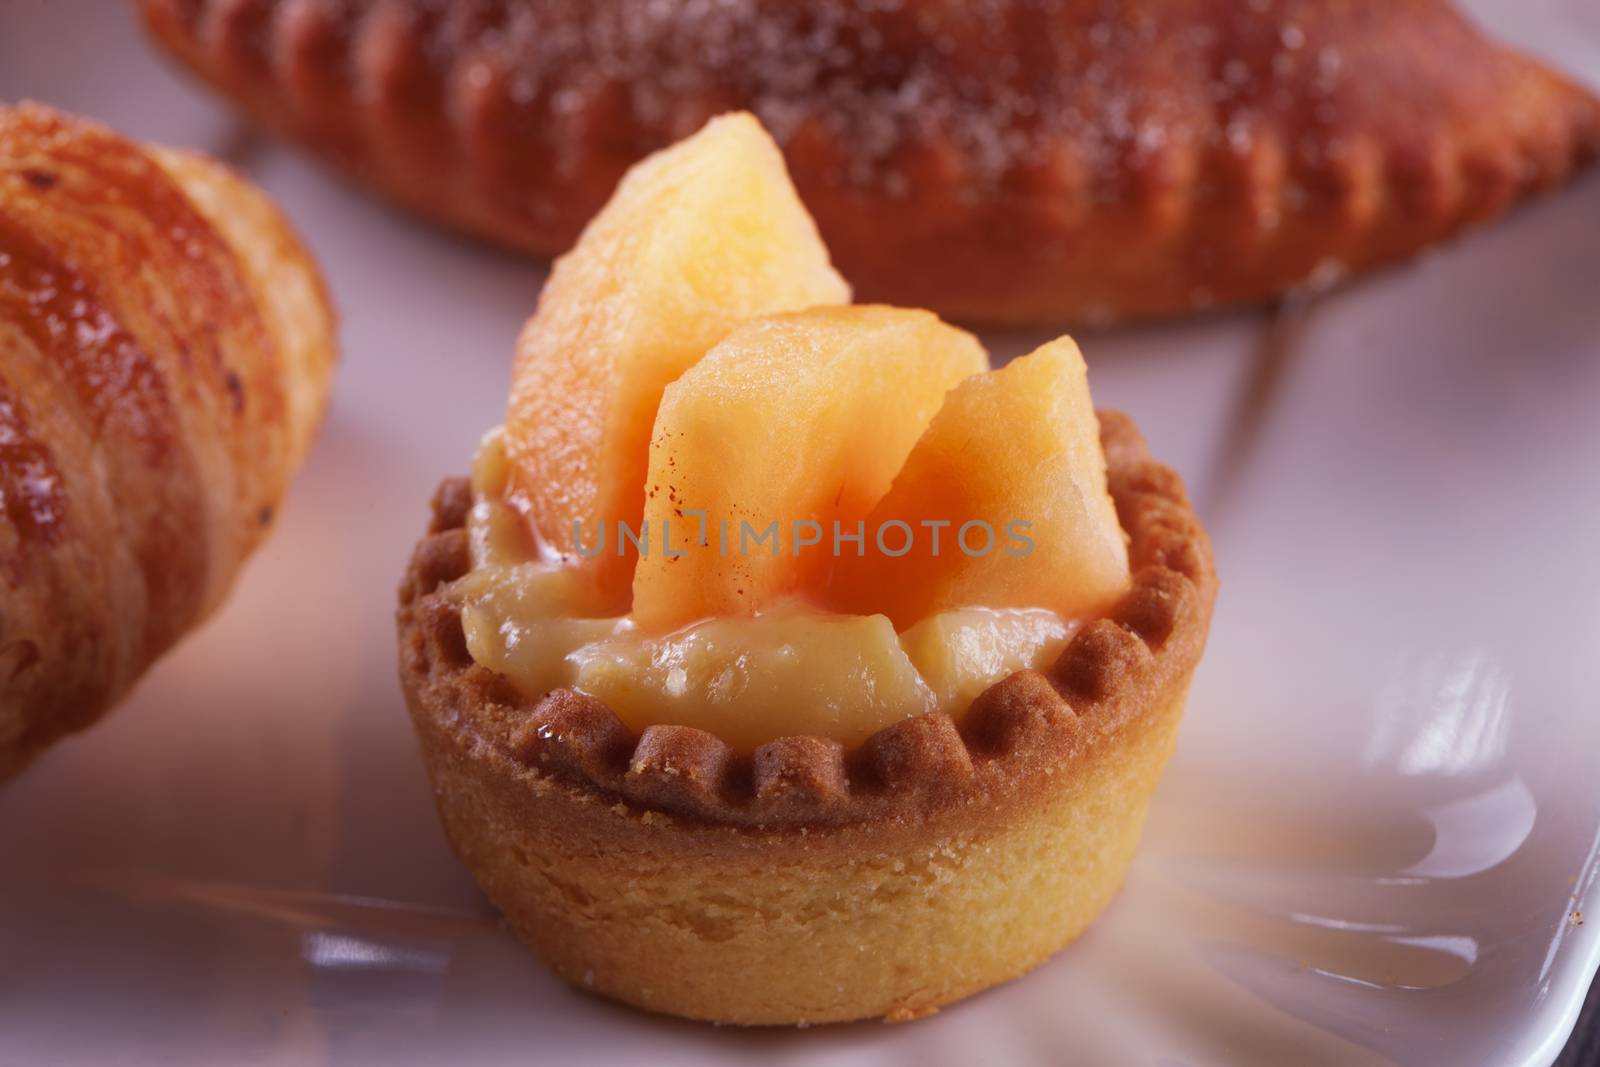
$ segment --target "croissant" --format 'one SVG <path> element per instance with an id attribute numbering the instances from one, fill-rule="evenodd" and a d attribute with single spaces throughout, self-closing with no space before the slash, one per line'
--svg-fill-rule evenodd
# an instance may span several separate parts
<path id="1" fill-rule="evenodd" d="M 140 146 L 106 128 L 38 105 L 0 107 L 0 613 L 0 780 L 15 773 L 51 741 L 91 723 L 126 693 L 149 665 L 220 603 L 244 560 L 270 527 L 291 475 L 304 457 L 324 407 L 334 360 L 334 322 L 322 281 L 304 249 L 265 195 L 219 164 L 194 154 Z"/>
<path id="2" fill-rule="evenodd" d="M 783 146 L 795 181 L 858 298 L 929 308 L 965 321 L 999 323 L 1157 315 L 1265 299 L 1299 284 L 1398 261 L 1558 181 L 1600 146 L 1600 102 L 1567 80 L 1485 39 L 1443 0 L 906 0 L 892 4 L 852 0 L 458 0 L 139 0 L 153 36 L 256 120 L 299 142 L 398 203 L 467 231 L 544 256 L 566 249 L 630 164 L 730 109 L 754 110 Z"/>

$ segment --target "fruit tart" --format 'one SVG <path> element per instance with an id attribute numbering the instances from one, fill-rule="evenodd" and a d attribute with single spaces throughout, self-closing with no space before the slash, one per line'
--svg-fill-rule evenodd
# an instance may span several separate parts
<path id="1" fill-rule="evenodd" d="M 853 305 L 770 140 L 752 117 L 732 114 L 638 165 L 554 271 L 520 341 L 506 423 L 483 440 L 469 479 L 444 482 L 402 587 L 398 617 L 402 681 L 450 842 L 519 935 L 572 984 L 651 1010 L 734 1024 L 803 1024 L 865 1018 L 910 1019 L 1031 969 L 1080 934 L 1113 897 L 1127 870 L 1205 641 L 1216 585 L 1209 547 L 1176 475 L 1152 460 L 1128 418 L 1092 409 L 1082 355 L 1065 337 L 994 371 L 977 339 L 924 311 Z"/>

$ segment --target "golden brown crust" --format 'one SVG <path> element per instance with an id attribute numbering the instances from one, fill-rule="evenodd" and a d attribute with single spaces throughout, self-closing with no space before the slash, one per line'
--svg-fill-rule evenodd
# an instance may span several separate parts
<path id="1" fill-rule="evenodd" d="M 1095 0 L 861 4 L 839 0 L 635 4 L 622 0 L 141 0 L 150 29 L 174 54 L 266 125 L 302 143 L 399 203 L 492 240 L 547 255 L 566 249 L 630 164 L 731 108 L 755 110 L 784 147 L 790 169 L 836 260 L 862 299 L 933 308 L 950 317 L 994 323 L 1155 314 L 1259 300 L 1309 280 L 1397 261 L 1558 181 L 1600 147 L 1600 103 L 1569 81 L 1486 40 L 1443 0 L 1145 0 L 1108 6 Z"/>
<path id="2" fill-rule="evenodd" d="M 259 194 L 209 160 L 141 147 L 98 125 L 27 104 L 0 110 L 0 575 L 6 596 L 0 619 L 0 779 L 52 740 L 93 721 L 129 688 L 145 668 L 221 600 L 242 560 L 263 536 L 320 414 L 332 365 L 331 317 L 315 271 L 286 226 Z"/>
<path id="3" fill-rule="evenodd" d="M 825 737 L 790 737 L 767 743 L 745 758 L 710 733 L 684 726 L 653 726 L 634 737 L 602 702 L 562 689 L 536 701 L 522 696 L 502 677 L 474 663 L 466 650 L 458 602 L 448 584 L 468 569 L 461 482 L 447 480 L 436 497 L 431 533 L 419 543 L 401 593 L 399 620 L 403 677 L 428 713 L 450 717 L 501 755 L 578 789 L 595 789 L 637 807 L 728 825 L 774 828 L 875 822 L 921 815 L 932 807 L 1010 793 L 1042 770 L 1064 768 L 1093 734 L 1115 732 L 1192 673 L 1203 647 L 1217 584 L 1208 543 L 1176 475 L 1150 458 L 1130 420 L 1117 412 L 1102 412 L 1102 435 L 1107 447 L 1110 489 L 1130 540 L 1133 586 L 1109 616 L 1084 625 L 1048 674 L 1024 670 L 983 692 L 958 725 L 948 714 L 925 714 L 883 729 L 851 752 Z"/>

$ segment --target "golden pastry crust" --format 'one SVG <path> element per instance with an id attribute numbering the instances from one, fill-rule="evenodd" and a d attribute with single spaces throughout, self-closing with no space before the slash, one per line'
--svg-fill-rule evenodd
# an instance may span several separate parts
<path id="1" fill-rule="evenodd" d="M 1050 672 L 1020 671 L 984 692 L 961 720 L 926 714 L 886 728 L 852 751 L 821 737 L 784 737 L 741 757 L 712 735 L 687 727 L 655 726 L 634 737 L 600 702 L 567 690 L 530 700 L 468 656 L 451 582 L 470 567 L 463 525 L 471 495 L 463 481 L 445 482 L 402 589 L 398 619 L 403 683 L 446 829 L 456 850 L 523 939 L 570 982 L 646 1008 L 721 1022 L 756 1024 L 913 1017 L 1032 968 L 1082 931 L 1113 895 L 1132 856 L 1151 794 L 1173 744 L 1188 684 L 1203 648 L 1217 586 L 1209 546 L 1175 474 L 1151 460 L 1129 419 L 1102 412 L 1112 494 L 1130 543 L 1134 586 L 1109 616 L 1083 626 Z"/>
<path id="2" fill-rule="evenodd" d="M 754 110 L 784 147 L 790 170 L 836 261 L 863 300 L 931 308 L 951 318 L 994 323 L 1152 315 L 1260 300 L 1307 281 L 1395 262 L 1558 181 L 1600 147 L 1600 102 L 1571 82 L 1485 39 L 1443 0 L 1165 0 L 966 3 L 948 0 L 869 5 L 839 0 L 630 3 L 625 0 L 141 0 L 150 30 L 182 61 L 260 120 L 406 207 L 495 241 L 549 256 L 569 246 L 630 164 L 730 109 Z"/>
<path id="3" fill-rule="evenodd" d="M 0 780 L 17 771 L 49 742 L 96 719 L 128 690 L 151 663 L 221 601 L 243 561 L 265 534 L 293 472 L 307 451 L 326 398 L 334 358 L 332 317 L 318 272 L 285 222 L 260 192 L 210 159 L 136 145 L 104 127 L 32 104 L 0 109 L 0 588 Z"/>

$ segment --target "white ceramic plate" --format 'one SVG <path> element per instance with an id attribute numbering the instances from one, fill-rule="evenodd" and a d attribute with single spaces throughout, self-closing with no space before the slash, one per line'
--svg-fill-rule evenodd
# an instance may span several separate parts
<path id="1" fill-rule="evenodd" d="M 33 96 L 108 120 L 136 135 L 229 151 L 282 201 L 324 261 L 343 313 L 346 354 L 330 419 L 273 537 L 218 618 L 157 668 L 129 704 L 0 793 L 0 1060 L 7 1063 L 540 1060 L 654 1064 L 851 1063 L 1544 1064 L 1559 1050 L 1600 957 L 1596 888 L 1600 742 L 1600 177 L 1588 180 L 1443 253 L 1271 318 L 1258 313 L 1084 337 L 1098 400 L 1136 415 L 1161 455 L 1184 471 L 1215 537 L 1225 587 L 1181 743 L 1124 894 L 1083 941 L 1031 976 L 911 1025 L 742 1033 L 648 1017 L 568 991 L 505 933 L 444 844 L 395 681 L 392 594 L 438 477 L 464 470 L 478 435 L 500 417 L 513 336 L 536 299 L 538 270 L 393 217 L 285 149 L 241 140 L 221 108 L 168 72 L 142 44 L 122 3 L 10 0 L 0 7 L 0 97 Z M 1588 0 L 1475 4 L 1505 34 L 1600 79 L 1600 11 Z M 1035 339 L 992 339 L 1008 355 Z"/>

